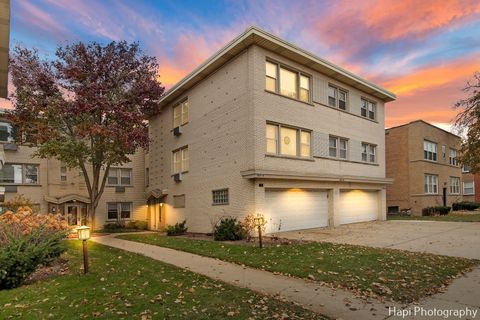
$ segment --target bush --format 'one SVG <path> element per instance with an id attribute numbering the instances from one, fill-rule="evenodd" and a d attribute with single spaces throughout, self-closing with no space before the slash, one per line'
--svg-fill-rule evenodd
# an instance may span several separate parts
<path id="1" fill-rule="evenodd" d="M 237 221 L 237 219 L 228 217 L 229 218 L 222 218 L 219 222 L 215 227 L 214 232 L 214 241 L 233 241 L 245 239 L 249 238 L 249 230 L 246 229 L 241 222 Z"/>
<path id="2" fill-rule="evenodd" d="M 107 223 L 103 225 L 103 229 L 108 230 L 112 230 L 123 229 L 125 228 L 125 224 L 121 222 L 114 222 L 110 223 Z"/>
<path id="3" fill-rule="evenodd" d="M 187 232 L 188 228 L 187 226 L 186 228 L 186 220 L 182 221 L 184 222 L 178 223 L 177 223 L 174 225 L 173 226 L 169 225 L 166 227 L 167 236 L 174 236 L 184 234 Z"/>
<path id="4" fill-rule="evenodd" d="M 148 229 L 148 225 L 147 221 L 135 220 L 134 220 L 127 223 L 126 228 L 131 229 L 144 230 Z"/>
<path id="5" fill-rule="evenodd" d="M 462 210 L 473 211 L 479 208 L 480 208 L 480 203 L 476 202 L 470 202 L 465 201 L 461 202 L 453 203 L 452 206 L 453 210 L 456 211 Z"/>
<path id="6" fill-rule="evenodd" d="M 448 214 L 450 211 L 451 207 L 445 206 L 436 206 L 434 207 L 427 207 L 422 209 L 422 215 L 424 216 L 443 215 L 448 215 Z"/>
<path id="7" fill-rule="evenodd" d="M 34 272 L 39 266 L 48 264 L 65 252 L 61 240 L 65 238 L 69 229 L 67 223 L 63 217 L 56 215 L 33 214 L 30 208 L 22 207 L 15 213 L 8 211 L 0 216 L 0 289 L 8 289 L 16 287 L 22 284 L 28 276 Z"/>

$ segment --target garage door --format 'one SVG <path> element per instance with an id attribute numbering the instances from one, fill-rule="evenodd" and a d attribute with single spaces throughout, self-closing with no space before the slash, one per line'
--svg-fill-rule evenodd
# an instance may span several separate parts
<path id="1" fill-rule="evenodd" d="M 328 203 L 327 192 L 323 191 L 314 191 L 299 189 L 289 189 L 287 190 L 266 190 L 265 194 L 266 202 L 266 209 L 265 216 L 268 223 L 266 227 L 267 232 L 274 232 L 296 230 L 320 227 L 324 227 L 328 225 Z"/>
<path id="2" fill-rule="evenodd" d="M 348 191 L 343 191 L 340 193 L 339 216 L 339 220 L 340 224 L 345 224 L 368 221 L 376 220 L 378 216 L 378 191 L 352 190 Z"/>

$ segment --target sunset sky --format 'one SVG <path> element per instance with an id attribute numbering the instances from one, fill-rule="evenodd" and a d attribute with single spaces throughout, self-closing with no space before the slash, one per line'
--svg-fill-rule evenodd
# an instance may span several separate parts
<path id="1" fill-rule="evenodd" d="M 34 1 L 12 0 L 11 25 L 11 47 L 18 44 L 29 47 L 36 47 L 43 56 L 51 57 L 57 45 L 79 40 L 106 42 L 114 40 L 138 41 L 147 53 L 158 58 L 162 83 L 169 88 L 227 42 L 251 25 L 256 25 L 388 89 L 397 94 L 398 100 L 386 106 L 386 127 L 395 126 L 418 118 L 446 127 L 455 118 L 454 102 L 463 96 L 462 88 L 475 71 L 480 71 L 480 1 L 403 0 L 359 1 L 216 1 L 206 0 L 172 1 L 52 0 Z M 4 106 L 8 103 L 3 100 L 0 104 Z"/>

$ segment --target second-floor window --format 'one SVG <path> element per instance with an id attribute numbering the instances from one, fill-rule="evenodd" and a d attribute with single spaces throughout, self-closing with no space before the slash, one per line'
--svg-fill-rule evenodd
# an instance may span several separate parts
<path id="1" fill-rule="evenodd" d="M 173 127 L 175 128 L 185 124 L 189 121 L 189 108 L 188 99 L 180 103 L 173 108 Z"/>
<path id="2" fill-rule="evenodd" d="M 130 168 L 111 168 L 109 169 L 108 180 L 107 178 L 108 185 L 131 185 L 132 169 Z"/>
<path id="3" fill-rule="evenodd" d="M 63 164 L 61 164 L 60 169 L 60 181 L 62 182 L 66 182 L 67 180 L 67 167 Z"/>
<path id="4" fill-rule="evenodd" d="M 302 73 L 270 61 L 266 61 L 266 90 L 278 93 L 285 96 L 306 102 L 310 102 L 310 77 Z"/>
<path id="5" fill-rule="evenodd" d="M 376 119 L 376 104 L 368 100 L 362 98 L 361 101 L 361 116 L 369 119 L 374 120 Z"/>
<path id="6" fill-rule="evenodd" d="M 310 157 L 311 153 L 311 132 L 306 130 L 294 128 L 276 124 L 267 124 L 266 129 L 266 152 L 269 154 L 273 154 L 289 156 Z"/>
<path id="7" fill-rule="evenodd" d="M 438 176 L 436 175 L 432 175 L 426 174 L 424 177 L 425 181 L 424 186 L 424 190 L 425 194 L 437 194 L 438 192 Z"/>
<path id="8" fill-rule="evenodd" d="M 333 136 L 329 136 L 329 155 L 330 157 L 334 157 L 342 159 L 347 159 L 347 150 L 348 140 L 346 139 Z"/>
<path id="9" fill-rule="evenodd" d="M 474 181 L 466 181 L 464 182 L 463 183 L 463 195 L 474 195 L 475 193 L 475 186 Z"/>
<path id="10" fill-rule="evenodd" d="M 427 160 L 433 161 L 437 161 L 437 144 L 426 140 L 424 140 L 424 159 Z"/>
<path id="11" fill-rule="evenodd" d="M 173 173 L 175 174 L 185 172 L 189 170 L 189 158 L 188 147 L 184 147 L 184 148 L 173 151 L 172 155 L 173 167 Z"/>
<path id="12" fill-rule="evenodd" d="M 451 177 L 450 186 L 450 193 L 453 194 L 459 194 L 460 192 L 460 178 L 458 177 Z"/>
<path id="13" fill-rule="evenodd" d="M 334 86 L 330 85 L 328 87 L 328 102 L 329 106 L 337 108 L 344 110 L 346 110 L 347 98 L 347 92 Z"/>
<path id="14" fill-rule="evenodd" d="M 3 122 L 0 122 L 0 142 L 13 142 L 14 140 L 14 128 L 10 123 L 1 121 Z"/>
<path id="15" fill-rule="evenodd" d="M 362 143 L 362 161 L 367 162 L 375 163 L 376 161 L 376 145 L 375 145 L 368 143 Z"/>
<path id="16" fill-rule="evenodd" d="M 457 157 L 457 151 L 454 149 L 450 149 L 449 152 L 449 164 L 455 166 L 459 165 L 458 164 Z"/>
<path id="17" fill-rule="evenodd" d="M 469 173 L 471 171 L 471 167 L 467 165 L 463 165 L 462 168 L 462 172 L 465 173 Z"/>
<path id="18" fill-rule="evenodd" d="M 39 166 L 34 164 L 4 164 L 0 170 L 0 183 L 19 184 L 39 184 L 39 179 L 38 175 L 39 171 Z"/>

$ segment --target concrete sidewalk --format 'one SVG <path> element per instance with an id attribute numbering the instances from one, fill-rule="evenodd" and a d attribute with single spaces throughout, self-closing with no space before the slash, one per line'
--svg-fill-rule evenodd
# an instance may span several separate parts
<path id="1" fill-rule="evenodd" d="M 332 289 L 309 281 L 278 275 L 268 272 L 193 254 L 162 247 L 114 238 L 120 234 L 92 238 L 91 241 L 128 251 L 138 253 L 163 262 L 221 281 L 269 295 L 277 295 L 301 305 L 308 309 L 333 318 L 350 319 L 384 319 L 388 317 L 388 307 L 394 304 L 385 305 L 375 300 L 368 304 L 364 299 L 356 298 L 352 293 L 339 289 Z"/>

